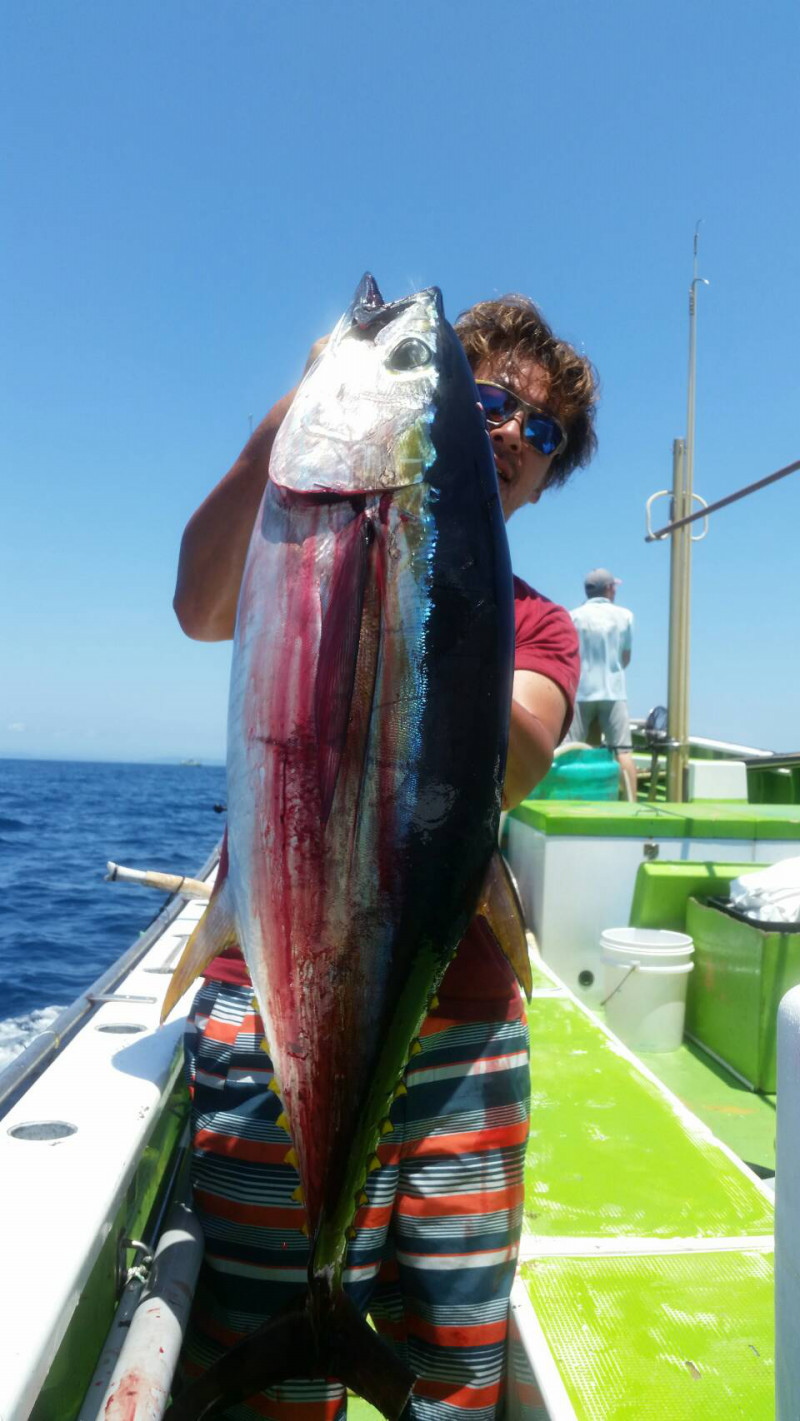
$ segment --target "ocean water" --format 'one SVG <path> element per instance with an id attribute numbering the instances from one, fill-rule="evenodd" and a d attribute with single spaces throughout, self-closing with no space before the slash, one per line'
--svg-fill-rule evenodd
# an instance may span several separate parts
<path id="1" fill-rule="evenodd" d="M 131 945 L 164 905 L 165 895 L 149 889 L 103 881 L 108 859 L 130 867 L 195 874 L 224 832 L 224 816 L 213 808 L 226 800 L 224 767 L 0 760 L 0 1068 L 5 1065 Z"/>

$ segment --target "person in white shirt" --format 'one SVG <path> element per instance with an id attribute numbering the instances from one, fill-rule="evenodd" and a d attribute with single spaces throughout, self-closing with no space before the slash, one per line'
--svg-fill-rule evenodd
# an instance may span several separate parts
<path id="1" fill-rule="evenodd" d="M 604 742 L 617 758 L 630 799 L 636 799 L 637 786 L 635 765 L 631 753 L 631 738 L 624 671 L 631 659 L 633 616 L 630 610 L 615 605 L 616 590 L 620 583 L 606 568 L 596 568 L 585 577 L 586 601 L 570 613 L 580 639 L 581 673 L 574 714 L 569 736 L 570 741 L 587 741 L 594 725 L 598 725 Z"/>

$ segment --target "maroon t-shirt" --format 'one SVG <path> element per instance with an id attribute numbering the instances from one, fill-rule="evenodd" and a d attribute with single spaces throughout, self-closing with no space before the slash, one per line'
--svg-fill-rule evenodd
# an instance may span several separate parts
<path id="1" fill-rule="evenodd" d="M 515 636 L 515 669 L 537 672 L 553 681 L 564 694 L 568 707 L 561 733 L 562 740 L 571 722 L 580 673 L 579 646 L 577 633 L 568 611 L 551 601 L 514 576 Z M 463 938 L 441 984 L 437 1015 L 461 1019 L 502 1020 L 515 1014 L 518 1009 L 519 993 L 511 968 L 480 920 L 475 920 Z M 235 985 L 248 985 L 251 979 L 239 948 L 230 948 L 221 953 L 208 967 L 205 978 Z"/>

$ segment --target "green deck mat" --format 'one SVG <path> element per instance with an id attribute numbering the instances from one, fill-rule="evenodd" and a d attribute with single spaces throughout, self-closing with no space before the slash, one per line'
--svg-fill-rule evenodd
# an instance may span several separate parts
<path id="1" fill-rule="evenodd" d="M 541 1259 L 521 1264 L 520 1273 L 579 1421 L 766 1421 L 774 1419 L 772 1257 L 753 1252 L 655 1256 Z"/>
<path id="2" fill-rule="evenodd" d="M 763 1176 L 775 1172 L 775 1096 L 753 1092 L 693 1042 L 685 1041 L 677 1051 L 655 1054 L 642 1053 L 641 1059 L 665 1085 L 743 1160 Z"/>
<path id="3" fill-rule="evenodd" d="M 659 1088 L 621 1055 L 599 1025 L 568 997 L 540 997 L 530 1003 L 532 1106 L 525 1172 L 525 1249 L 530 1253 L 535 1247 L 532 1236 L 651 1236 L 655 1238 L 768 1234 L 773 1228 L 772 1205 L 698 1124 L 681 1119 Z"/>

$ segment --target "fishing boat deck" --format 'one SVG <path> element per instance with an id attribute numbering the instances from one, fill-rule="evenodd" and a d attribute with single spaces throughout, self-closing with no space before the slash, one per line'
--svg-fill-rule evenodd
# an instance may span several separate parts
<path id="1" fill-rule="evenodd" d="M 526 1160 L 526 1204 L 520 1266 L 512 1303 L 510 1414 L 531 1421 L 549 1418 L 661 1418 L 770 1417 L 774 1416 L 772 1257 L 773 1204 L 768 1190 L 656 1076 L 605 1030 L 600 1020 L 542 969 L 530 1008 L 532 1048 L 532 1124 Z M 680 1064 L 688 1074 L 704 1068 L 688 1051 Z M 711 1110 L 728 1098 L 710 1093 Z M 695 1094 L 699 1075 L 689 1081 Z"/>
<path id="2" fill-rule="evenodd" d="M 697 1045 L 687 1040 L 676 1051 L 660 1054 L 642 1053 L 641 1059 L 659 1079 L 760 1177 L 769 1178 L 775 1170 L 776 1096 L 751 1090 Z"/>
<path id="3" fill-rule="evenodd" d="M 605 1027 L 600 1016 L 574 998 L 544 964 L 534 967 L 534 994 L 530 1005 L 532 1110 L 525 1174 L 526 1198 L 520 1264 L 512 1298 L 508 1410 L 510 1421 L 721 1421 L 735 1415 L 759 1421 L 774 1417 L 773 1201 L 770 1189 L 741 1161 L 748 1158 L 766 1172 L 774 1160 L 774 1100 L 751 1092 L 691 1043 L 672 1053 L 637 1060 Z M 349 1412 L 354 1421 L 377 1421 L 377 1412 L 353 1396 Z"/>

